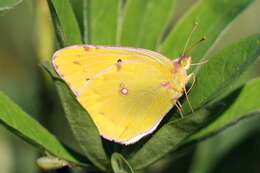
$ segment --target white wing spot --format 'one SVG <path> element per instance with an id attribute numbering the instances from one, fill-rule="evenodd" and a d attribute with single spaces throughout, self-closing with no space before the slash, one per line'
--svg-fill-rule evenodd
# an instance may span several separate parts
<path id="1" fill-rule="evenodd" d="M 128 94 L 128 89 L 127 88 L 123 88 L 120 90 L 121 94 L 126 95 Z"/>

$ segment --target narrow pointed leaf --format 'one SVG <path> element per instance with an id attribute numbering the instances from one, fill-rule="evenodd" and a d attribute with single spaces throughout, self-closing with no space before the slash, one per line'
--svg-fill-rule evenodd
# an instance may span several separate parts
<path id="1" fill-rule="evenodd" d="M 114 173 L 134 173 L 134 172 L 130 165 L 122 155 L 118 153 L 113 153 L 111 159 L 111 165 Z"/>
<path id="2" fill-rule="evenodd" d="M 116 43 L 117 32 L 119 24 L 117 23 L 119 18 L 120 18 L 121 13 L 120 15 L 121 0 L 93 0 L 89 0 L 87 5 L 88 15 L 88 25 L 89 23 L 88 30 L 89 42 L 94 45 L 115 45 Z"/>
<path id="3" fill-rule="evenodd" d="M 58 76 L 54 75 L 56 76 L 52 76 L 54 80 L 58 93 L 60 97 L 63 108 L 65 112 L 65 115 L 68 121 L 76 140 L 79 145 L 79 150 L 81 150 L 81 154 L 85 156 L 97 167 L 102 170 L 106 170 L 108 164 L 108 160 L 105 151 L 104 152 L 102 141 L 98 131 L 92 120 L 86 111 L 81 106 L 77 101 L 72 93 L 65 83 L 61 80 L 56 78 Z M 52 75 L 54 72 L 53 67 L 49 64 L 45 63 L 43 65 L 48 72 Z"/>
<path id="4" fill-rule="evenodd" d="M 121 44 L 125 46 L 129 46 L 140 47 L 150 49 L 155 49 L 156 45 L 160 39 L 168 21 L 172 14 L 174 8 L 175 0 L 155 0 L 151 1 L 147 0 L 128 0 L 126 6 L 125 13 L 123 21 L 121 40 Z"/>
<path id="5" fill-rule="evenodd" d="M 51 134 L 42 126 L 38 122 L 33 119 L 14 103 L 6 96 L 2 93 L 0 93 L 0 123 L 2 124 L 13 133 L 20 137 L 27 142 L 42 150 L 43 151 L 47 151 L 53 155 L 57 157 L 68 161 L 72 163 L 86 167 L 91 167 L 91 166 L 88 160 L 84 158 L 84 159 L 79 155 L 75 153 L 71 150 L 62 144 L 56 137 Z"/>
<path id="6" fill-rule="evenodd" d="M 78 23 L 72 7 L 69 0 L 49 0 L 49 4 L 50 10 L 52 14 L 53 22 L 56 27 L 56 32 L 59 37 L 62 46 L 64 47 L 70 45 L 78 44 L 82 43 L 81 38 L 81 34 L 80 30 L 79 25 Z"/>
<path id="7" fill-rule="evenodd" d="M 196 84 L 192 90 L 189 97 L 195 109 L 202 103 L 209 103 L 214 97 L 219 95 L 232 84 L 247 67 L 255 61 L 260 54 L 260 35 L 253 35 L 232 45 L 225 49 L 215 56 L 211 58 L 209 62 L 201 68 L 201 69 L 198 73 Z M 141 149 L 136 152 L 131 154 L 128 159 L 134 169 L 139 169 L 144 167 L 159 159 L 166 154 L 178 148 L 186 137 L 187 137 L 219 113 L 217 110 L 207 108 L 204 104 L 203 109 L 200 109 L 191 115 L 186 115 L 185 119 L 179 119 L 168 123 L 156 132 L 147 142 L 143 144 Z M 131 147 L 138 147 L 138 143 L 137 145 Z M 203 79 L 203 81 L 199 80 Z"/>
<path id="8" fill-rule="evenodd" d="M 167 37 L 166 39 L 160 47 L 160 52 L 170 58 L 174 59 L 180 56 L 182 52 L 182 50 L 195 22 L 199 22 L 199 27 L 194 33 L 192 37 L 192 42 L 199 40 L 203 36 L 207 36 L 208 40 L 198 46 L 193 50 L 191 54 L 193 58 L 193 62 L 198 62 L 202 58 L 206 51 L 210 48 L 217 38 L 224 30 L 234 19 L 238 15 L 254 0 L 237 0 L 233 1 L 221 0 L 200 0 L 187 14 L 182 17 Z"/>
<path id="9" fill-rule="evenodd" d="M 83 17 L 84 11 L 83 13 L 84 7 L 84 2 L 87 2 L 87 0 L 70 0 L 71 6 L 75 15 L 77 21 L 80 29 L 81 31 L 81 33 L 83 33 L 84 25 L 84 15 Z"/>

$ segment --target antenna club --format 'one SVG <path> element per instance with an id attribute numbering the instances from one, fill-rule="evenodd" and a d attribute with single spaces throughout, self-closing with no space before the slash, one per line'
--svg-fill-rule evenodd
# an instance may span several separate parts
<path id="1" fill-rule="evenodd" d="M 209 39 L 205 36 L 204 35 L 201 39 L 201 41 L 202 41 Z"/>

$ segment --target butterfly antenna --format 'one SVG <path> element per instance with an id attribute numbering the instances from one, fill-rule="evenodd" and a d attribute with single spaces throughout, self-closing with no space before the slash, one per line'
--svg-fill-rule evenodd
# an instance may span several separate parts
<path id="1" fill-rule="evenodd" d="M 183 110 L 182 106 L 179 101 L 176 101 L 176 106 L 180 114 L 182 119 L 184 118 Z"/>
<path id="2" fill-rule="evenodd" d="M 187 99 L 188 104 L 192 112 L 194 112 L 194 111 L 191 104 L 189 99 L 188 96 L 187 92 L 185 87 L 183 88 L 184 90 L 185 96 Z"/>
<path id="3" fill-rule="evenodd" d="M 181 56 L 184 56 L 186 52 L 187 46 L 189 45 L 192 35 L 196 30 L 199 24 L 196 22 L 193 27 L 189 35 L 184 47 L 182 52 Z"/>
<path id="4" fill-rule="evenodd" d="M 186 52 L 186 54 L 192 50 L 194 49 L 192 48 L 194 48 L 200 43 L 208 39 L 207 38 L 205 35 L 204 37 L 203 37 L 199 40 L 192 44 L 192 46 L 186 50 L 185 54 Z"/>

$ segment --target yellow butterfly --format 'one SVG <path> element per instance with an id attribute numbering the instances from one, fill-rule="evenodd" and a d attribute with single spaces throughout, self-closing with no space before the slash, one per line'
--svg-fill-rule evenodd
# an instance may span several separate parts
<path id="1" fill-rule="evenodd" d="M 69 86 L 75 95 L 80 104 L 87 110 L 94 121 L 100 133 L 104 138 L 125 144 L 134 143 L 144 136 L 154 131 L 164 116 L 175 104 L 178 98 L 182 96 L 184 87 L 188 80 L 186 71 L 189 67 L 191 61 L 191 57 L 185 56 L 173 61 L 155 52 L 143 49 L 119 47 L 93 46 L 89 45 L 78 45 L 61 49 L 56 52 L 53 57 L 53 62 L 55 69 L 60 76 Z"/>
<path id="2" fill-rule="evenodd" d="M 152 133 L 169 110 L 175 105 L 177 100 L 182 96 L 187 82 L 190 77 L 187 72 L 191 64 L 191 56 L 182 56 L 175 60 L 171 60 L 156 52 L 139 48 L 102 46 L 84 45 L 76 45 L 58 50 L 53 56 L 52 61 L 56 71 L 59 75 L 69 86 L 75 95 L 78 101 L 87 111 L 90 115 L 102 136 L 107 139 L 113 141 L 123 144 L 130 144 L 136 142 L 146 135 Z"/>

